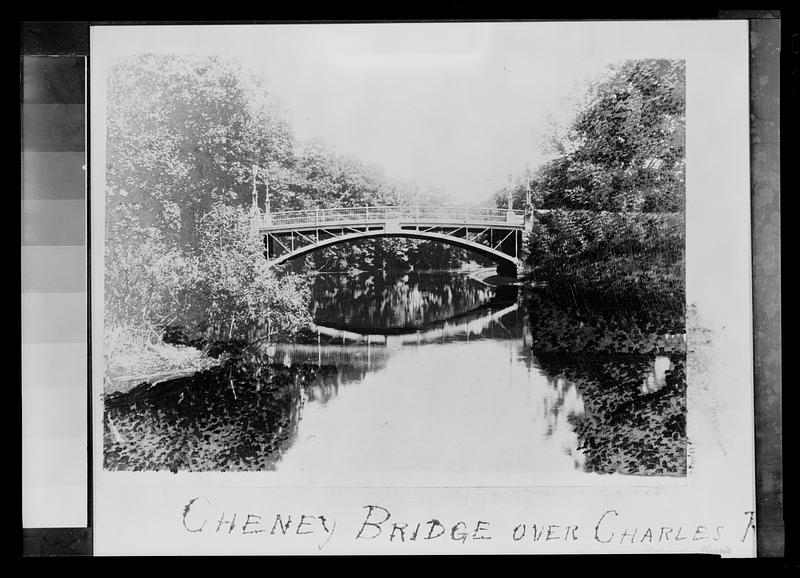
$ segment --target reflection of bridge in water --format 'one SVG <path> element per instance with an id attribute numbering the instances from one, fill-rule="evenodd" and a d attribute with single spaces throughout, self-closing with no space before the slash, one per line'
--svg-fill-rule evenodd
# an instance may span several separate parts
<path id="1" fill-rule="evenodd" d="M 527 317 L 520 309 L 517 302 L 509 304 L 491 304 L 454 317 L 415 328 L 395 329 L 391 334 L 368 331 L 362 332 L 316 325 L 311 328 L 317 336 L 317 343 L 277 343 L 276 359 L 287 365 L 313 363 L 320 365 L 332 364 L 338 366 L 339 374 L 334 380 L 344 382 L 363 379 L 366 372 L 383 368 L 395 351 L 403 347 L 442 343 L 478 341 L 483 339 L 510 340 L 522 339 L 523 344 L 528 342 L 529 328 Z"/>
<path id="2" fill-rule="evenodd" d="M 510 327 L 502 323 L 503 318 L 518 311 L 519 306 L 516 302 L 502 308 L 492 307 L 483 307 L 447 320 L 432 323 L 424 327 L 404 329 L 387 333 L 360 332 L 316 325 L 312 329 L 317 332 L 319 340 L 323 336 L 337 340 L 342 344 L 356 345 L 361 344 L 381 346 L 392 348 L 408 345 L 449 341 L 470 340 L 470 338 L 481 338 L 488 329 L 492 335 L 485 336 L 492 338 L 512 338 L 521 336 L 516 317 Z"/>

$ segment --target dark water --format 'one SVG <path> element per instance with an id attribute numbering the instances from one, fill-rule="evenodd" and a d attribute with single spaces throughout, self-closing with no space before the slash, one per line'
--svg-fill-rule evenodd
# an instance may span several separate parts
<path id="1" fill-rule="evenodd" d="M 682 311 L 670 306 L 624 307 L 596 307 L 545 293 L 516 295 L 514 290 L 496 290 L 464 275 L 448 273 L 320 275 L 313 287 L 315 328 L 301 343 L 279 344 L 256 351 L 244 351 L 222 366 L 185 379 L 107 399 L 105 464 L 109 469 L 233 470 L 272 470 L 277 478 L 314 484 L 408 484 L 561 483 L 586 480 L 599 473 L 685 475 L 685 348 Z"/>

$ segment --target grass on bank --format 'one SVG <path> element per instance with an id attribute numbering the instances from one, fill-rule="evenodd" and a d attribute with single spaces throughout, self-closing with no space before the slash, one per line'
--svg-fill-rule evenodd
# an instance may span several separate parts
<path id="1" fill-rule="evenodd" d="M 169 344 L 165 343 L 155 331 L 122 326 L 106 327 L 104 338 L 104 360 L 105 364 L 104 385 L 104 393 L 123 393 L 142 383 L 154 384 L 167 380 L 192 374 L 220 364 L 222 359 L 213 358 L 203 351 L 193 347 Z"/>

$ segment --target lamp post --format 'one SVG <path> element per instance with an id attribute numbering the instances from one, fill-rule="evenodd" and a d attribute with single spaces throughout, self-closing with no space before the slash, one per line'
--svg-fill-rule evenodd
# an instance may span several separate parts
<path id="1" fill-rule="evenodd" d="M 263 180 L 265 188 L 265 208 L 264 212 L 265 214 L 265 218 L 269 219 L 270 213 L 270 195 L 268 175 L 265 170 L 265 174 L 263 176 Z"/>
<path id="2" fill-rule="evenodd" d="M 532 232 L 534 223 L 534 210 L 532 202 L 532 193 L 530 164 L 526 162 L 525 177 L 525 181 L 526 201 L 524 219 L 524 229 L 527 236 Z"/>
<path id="3" fill-rule="evenodd" d="M 250 216 L 251 228 L 256 232 L 261 226 L 271 224 L 269 219 L 268 212 L 266 216 L 262 214 L 258 204 L 257 178 L 259 172 L 259 168 L 257 164 L 253 163 L 251 167 L 252 171 L 252 193 Z M 266 202 L 267 208 L 267 213 L 269 210 L 269 194 L 267 190 L 267 198 Z"/>
<path id="4" fill-rule="evenodd" d="M 526 210 L 528 211 L 532 210 L 532 193 L 530 180 L 530 163 L 526 163 L 525 178 L 526 202 Z"/>
<path id="5" fill-rule="evenodd" d="M 251 212 L 255 213 L 259 212 L 258 204 L 257 187 L 257 182 L 256 182 L 258 170 L 258 165 L 254 163 L 252 166 L 252 195 Z"/>
<path id="6" fill-rule="evenodd" d="M 512 183 L 512 174 L 508 173 L 508 181 L 506 189 L 507 195 L 507 221 L 511 221 L 513 218 L 513 206 Z"/>

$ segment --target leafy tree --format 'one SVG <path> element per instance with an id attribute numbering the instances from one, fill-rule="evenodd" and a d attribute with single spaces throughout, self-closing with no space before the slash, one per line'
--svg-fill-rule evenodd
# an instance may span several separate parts
<path id="1" fill-rule="evenodd" d="M 292 156 L 292 135 L 277 106 L 258 80 L 248 75 L 234 62 L 217 58 L 144 55 L 127 59 L 113 68 L 108 81 L 108 116 L 107 181 L 109 190 L 124 194 L 120 201 L 137 205 L 145 225 L 154 226 L 186 247 L 196 249 L 197 220 L 216 202 L 249 203 L 253 163 L 272 168 L 290 163 Z"/>
<path id="2" fill-rule="evenodd" d="M 544 208 L 562 208 L 619 211 L 671 212 L 683 210 L 685 189 L 685 65 L 683 61 L 659 60 L 632 60 L 612 67 L 609 73 L 591 86 L 584 105 L 570 125 L 565 135 L 553 139 L 552 147 L 556 157 L 540 170 L 533 184 L 541 196 Z"/>
<path id="3" fill-rule="evenodd" d="M 592 85 L 567 130 L 554 135 L 551 144 L 554 156 L 532 176 L 534 207 L 548 209 L 550 213 L 538 214 L 530 239 L 528 260 L 538 277 L 544 279 L 607 285 L 660 283 L 671 290 L 683 290 L 685 166 L 685 69 L 683 61 L 655 60 L 634 60 L 616 65 Z M 515 190 L 515 206 L 521 192 Z"/>
<path id="4" fill-rule="evenodd" d="M 280 110 L 259 81 L 240 69 L 235 62 L 214 58 L 143 55 L 125 60 L 113 69 L 108 83 L 108 160 L 106 202 L 106 306 L 108 322 L 159 331 L 170 324 L 210 328 L 211 334 L 242 337 L 262 323 L 268 335 L 295 330 L 306 321 L 308 294 L 291 275 L 279 282 L 271 271 L 267 271 L 260 240 L 251 234 L 245 208 L 249 206 L 253 162 L 270 172 L 286 172 L 294 163 L 292 136 Z"/>

